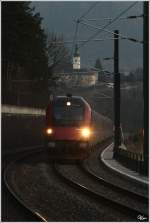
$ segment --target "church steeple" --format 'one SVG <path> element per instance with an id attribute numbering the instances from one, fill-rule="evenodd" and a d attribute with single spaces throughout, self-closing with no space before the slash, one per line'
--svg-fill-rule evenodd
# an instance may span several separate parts
<path id="1" fill-rule="evenodd" d="M 76 43 L 75 48 L 74 57 L 79 57 L 80 56 L 78 46 Z"/>
<path id="2" fill-rule="evenodd" d="M 75 51 L 73 57 L 73 69 L 80 69 L 80 55 L 77 43 L 75 46 Z"/>

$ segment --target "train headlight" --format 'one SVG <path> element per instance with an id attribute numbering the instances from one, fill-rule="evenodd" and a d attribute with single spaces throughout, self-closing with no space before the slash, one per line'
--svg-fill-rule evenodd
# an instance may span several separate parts
<path id="1" fill-rule="evenodd" d="M 82 128 L 81 131 L 81 135 L 85 138 L 86 138 L 90 137 L 91 133 L 91 132 L 90 128 L 84 127 L 86 128 Z"/>
<path id="2" fill-rule="evenodd" d="M 53 131 L 51 128 L 47 128 L 49 129 L 46 129 L 46 133 L 49 135 L 50 135 L 54 132 Z"/>
<path id="3" fill-rule="evenodd" d="M 66 105 L 69 106 L 71 106 L 71 102 L 69 101 L 67 101 Z"/>

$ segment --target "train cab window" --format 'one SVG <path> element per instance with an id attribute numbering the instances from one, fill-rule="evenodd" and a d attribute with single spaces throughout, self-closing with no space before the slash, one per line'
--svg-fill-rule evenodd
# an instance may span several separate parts
<path id="1" fill-rule="evenodd" d="M 80 100 L 71 99 L 73 100 L 68 101 L 71 103 L 67 103 L 67 100 L 58 100 L 54 105 L 54 124 L 62 126 L 61 125 L 65 126 L 64 125 L 74 126 L 77 125 L 77 126 L 81 124 L 84 119 L 84 109 L 83 102 L 82 104 Z"/>

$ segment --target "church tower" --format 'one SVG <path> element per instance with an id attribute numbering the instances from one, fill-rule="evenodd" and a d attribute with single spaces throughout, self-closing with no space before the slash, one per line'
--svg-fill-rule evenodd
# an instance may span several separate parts
<path id="1" fill-rule="evenodd" d="M 80 56 L 77 44 L 75 46 L 75 51 L 73 57 L 73 69 L 80 69 Z"/>

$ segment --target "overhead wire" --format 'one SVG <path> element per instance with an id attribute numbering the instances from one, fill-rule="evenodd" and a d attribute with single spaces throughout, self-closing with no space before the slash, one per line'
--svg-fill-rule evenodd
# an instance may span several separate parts
<path id="1" fill-rule="evenodd" d="M 71 58 L 73 55 L 73 51 L 76 40 L 77 42 L 78 29 L 80 21 L 80 19 L 82 19 L 95 7 L 98 3 L 99 2 L 95 2 L 95 3 L 90 6 L 90 7 L 83 15 L 79 17 L 80 18 L 76 20 L 76 23 L 74 36 L 73 40 L 71 54 Z M 61 59 L 64 57 L 62 56 L 60 59 Z M 63 43 L 65 43 L 64 40 Z"/>
<path id="2" fill-rule="evenodd" d="M 76 21 L 75 33 L 74 34 L 73 43 L 71 52 L 71 56 L 73 56 L 73 51 L 75 43 L 77 40 L 78 29 L 81 18 L 82 19 L 95 7 L 98 3 L 99 2 L 94 2 L 96 3 L 92 4 L 86 12 L 84 12 L 84 14 L 79 17 Z"/>
<path id="3" fill-rule="evenodd" d="M 95 2 L 95 3 L 91 5 L 91 7 L 81 16 L 80 16 L 78 20 L 79 20 L 79 21 L 87 15 L 98 3 L 99 2 Z"/>
<path id="4" fill-rule="evenodd" d="M 105 29 L 106 28 L 116 21 L 124 14 L 128 11 L 139 2 L 137 1 L 133 3 L 128 7 L 116 16 L 112 21 L 107 23 L 107 24 L 102 27 Z M 96 36 L 104 30 L 99 30 L 98 32 L 94 33 L 94 35 L 90 36 L 87 41 L 82 44 L 81 44 L 79 48 L 81 48 L 82 47 L 90 41 Z M 80 22 L 81 24 L 81 21 Z"/>
<path id="5" fill-rule="evenodd" d="M 122 20 L 135 19 L 139 18 L 143 18 L 144 15 L 142 13 L 141 15 L 137 15 L 124 17 L 121 17 L 118 19 Z M 109 20 L 110 23 L 113 19 L 114 18 L 108 17 L 103 17 L 94 19 L 90 18 L 86 19 L 88 21 L 94 21 L 92 22 L 104 20 Z"/>
<path id="6" fill-rule="evenodd" d="M 99 27 L 83 22 L 80 23 L 82 24 L 89 27 L 100 30 L 101 31 L 103 31 L 111 34 L 115 34 L 115 33 L 114 32 L 109 30 L 102 27 L 103 28 Z M 143 43 L 143 41 L 137 40 L 133 38 L 131 38 L 121 34 L 116 34 L 117 35 L 117 36 L 123 38 L 121 39 L 125 39 L 135 42 Z"/>
<path id="7" fill-rule="evenodd" d="M 99 39 L 94 39 L 90 41 L 104 41 L 109 40 L 113 40 L 116 38 L 107 38 L 103 39 L 97 38 Z M 70 44 L 74 43 L 72 42 L 74 41 L 64 41 L 62 42 L 57 42 L 57 45 Z M 81 42 L 85 42 L 88 40 L 84 39 L 78 39 L 79 44 Z M 118 38 L 121 39 L 123 38 Z"/>

